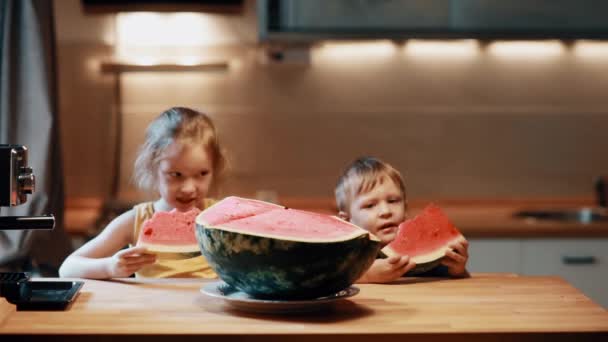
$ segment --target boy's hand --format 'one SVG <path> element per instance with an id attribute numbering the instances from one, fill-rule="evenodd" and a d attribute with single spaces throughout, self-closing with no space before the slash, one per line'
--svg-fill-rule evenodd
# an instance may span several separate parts
<path id="1" fill-rule="evenodd" d="M 417 265 L 407 256 L 394 256 L 384 259 L 376 259 L 372 265 L 358 281 L 361 283 L 384 283 L 392 281 L 402 276 L 407 272 L 415 267 Z"/>
<path id="2" fill-rule="evenodd" d="M 466 269 L 466 264 L 468 260 L 468 241 L 464 238 L 448 245 L 451 249 L 446 252 L 442 264 L 448 267 L 448 274 L 453 277 L 466 277 L 469 275 Z"/>
<path id="3" fill-rule="evenodd" d="M 129 277 L 144 266 L 152 264 L 156 261 L 156 255 L 152 254 L 146 254 L 146 247 L 137 247 L 137 246 L 121 250 L 109 258 L 110 263 L 108 266 L 108 273 L 110 278 L 114 278 Z"/>

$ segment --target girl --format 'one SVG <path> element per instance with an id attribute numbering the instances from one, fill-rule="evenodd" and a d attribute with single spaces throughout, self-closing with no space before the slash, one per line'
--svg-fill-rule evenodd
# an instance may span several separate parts
<path id="1" fill-rule="evenodd" d="M 176 209 L 184 212 L 196 207 L 203 210 L 212 204 L 213 200 L 206 197 L 223 168 L 225 161 L 213 124 L 207 115 L 188 108 L 174 107 L 164 112 L 151 123 L 147 129 L 145 142 L 140 149 L 135 164 L 135 176 L 138 186 L 147 190 L 155 190 L 160 194 L 160 198 L 153 202 L 141 203 L 116 218 L 97 236 L 70 255 L 61 266 L 59 272 L 61 277 L 72 277 L 102 279 L 118 277 L 128 277 L 134 274 L 145 277 L 200 277 L 211 278 L 216 276 L 202 255 L 170 253 L 147 254 L 145 248 L 132 246 L 136 243 L 142 224 L 156 212 Z"/>

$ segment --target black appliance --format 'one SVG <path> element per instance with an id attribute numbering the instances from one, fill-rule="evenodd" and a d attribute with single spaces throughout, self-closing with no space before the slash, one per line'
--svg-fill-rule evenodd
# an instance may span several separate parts
<path id="1" fill-rule="evenodd" d="M 30 274 L 23 272 L 0 272 L 0 297 L 4 297 L 7 301 L 17 306 L 17 310 L 64 310 L 75 298 L 83 284 L 83 281 L 47 281 L 31 280 Z M 6 144 L 0 144 L 0 208 L 20 205 L 27 202 L 27 196 L 35 191 L 35 178 L 32 168 L 28 166 L 28 150 L 24 145 Z M 56 224 L 53 214 L 40 216 L 0 216 L 0 230 L 24 230 L 39 229 L 52 230 Z"/>

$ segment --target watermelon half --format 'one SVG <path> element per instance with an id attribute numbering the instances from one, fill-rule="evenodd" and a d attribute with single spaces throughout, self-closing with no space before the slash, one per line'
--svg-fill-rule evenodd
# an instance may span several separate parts
<path id="1" fill-rule="evenodd" d="M 450 249 L 448 245 L 457 240 L 465 238 L 462 235 L 438 206 L 430 204 L 419 214 L 415 218 L 408 220 L 400 224 L 396 238 L 392 242 L 382 249 L 382 253 L 388 256 L 401 255 L 408 255 L 417 265 L 414 269 L 408 272 L 408 275 L 414 275 L 426 272 L 440 264 L 444 256 L 446 251 Z"/>
<path id="2" fill-rule="evenodd" d="M 211 266 L 223 281 L 254 297 L 274 299 L 308 299 L 330 295 L 346 288 L 358 279 L 374 261 L 380 249 L 380 241 L 368 232 L 352 224 L 333 216 L 292 209 L 261 201 L 236 197 L 227 197 L 200 213 L 196 220 L 196 233 L 202 252 Z"/>
<path id="3" fill-rule="evenodd" d="M 200 213 L 199 209 L 195 208 L 186 212 L 181 212 L 174 209 L 168 212 L 157 212 L 149 219 L 144 223 L 137 241 L 137 246 L 144 246 L 149 252 L 168 253 L 200 253 L 200 249 L 195 234 L 195 222 L 196 216 Z"/>

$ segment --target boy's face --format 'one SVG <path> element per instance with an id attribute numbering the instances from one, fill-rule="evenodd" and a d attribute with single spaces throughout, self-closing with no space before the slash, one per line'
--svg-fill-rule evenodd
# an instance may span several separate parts
<path id="1" fill-rule="evenodd" d="M 383 182 L 377 184 L 373 189 L 366 193 L 355 196 L 350 204 L 349 210 L 350 214 L 345 214 L 347 220 L 356 225 L 367 230 L 378 237 L 384 245 L 390 243 L 395 237 L 398 229 L 398 225 L 406 219 L 406 210 L 404 194 L 401 191 L 400 187 L 389 177 L 385 177 Z"/>

